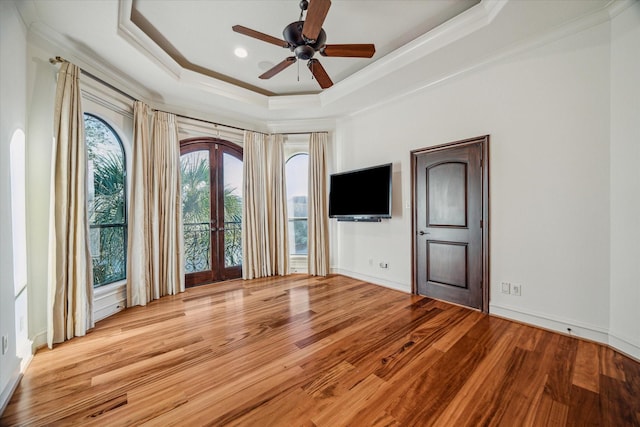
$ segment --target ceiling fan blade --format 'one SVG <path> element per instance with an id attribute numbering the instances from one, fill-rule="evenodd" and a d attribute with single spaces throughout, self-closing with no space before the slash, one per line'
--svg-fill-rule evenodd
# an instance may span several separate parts
<path id="1" fill-rule="evenodd" d="M 318 82 L 322 89 L 330 88 L 333 84 L 329 76 L 321 64 L 317 59 L 310 59 L 307 64 L 308 67 L 315 78 Z"/>
<path id="2" fill-rule="evenodd" d="M 329 57 L 352 57 L 371 58 L 375 52 L 375 48 L 374 44 L 334 44 L 324 46 L 320 51 L 321 55 Z"/>
<path id="3" fill-rule="evenodd" d="M 261 79 L 268 79 L 272 77 L 291 65 L 296 62 L 296 58 L 292 56 L 293 57 L 288 57 L 284 60 L 267 71 L 258 77 Z"/>
<path id="4" fill-rule="evenodd" d="M 331 4 L 331 0 L 310 0 L 308 9 L 304 23 L 303 30 L 302 32 L 304 37 L 309 40 L 317 40 L 319 34 L 322 28 L 323 23 L 326 17 Z"/>
<path id="5" fill-rule="evenodd" d="M 289 47 L 289 45 L 286 41 L 260 32 L 240 25 L 236 25 L 232 27 L 233 31 L 262 41 L 283 47 Z"/>

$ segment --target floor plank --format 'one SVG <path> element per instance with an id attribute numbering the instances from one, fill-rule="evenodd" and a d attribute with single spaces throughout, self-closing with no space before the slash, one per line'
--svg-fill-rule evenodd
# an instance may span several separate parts
<path id="1" fill-rule="evenodd" d="M 583 425 L 640 426 L 640 364 L 604 346 L 479 313 L 474 310 L 388 289 L 344 276 L 317 277 L 296 275 L 244 281 L 238 280 L 192 288 L 183 293 L 126 310 L 98 323 L 86 336 L 37 352 L 0 420 L 1 426 L 85 425 L 92 426 L 160 425 L 309 426 L 365 425 L 370 426 L 466 426 L 485 425 L 560 426 Z"/>

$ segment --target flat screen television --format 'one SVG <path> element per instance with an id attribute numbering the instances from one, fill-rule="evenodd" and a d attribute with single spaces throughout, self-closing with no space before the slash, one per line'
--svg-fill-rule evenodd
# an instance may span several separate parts
<path id="1" fill-rule="evenodd" d="M 329 218 L 336 218 L 340 221 L 379 221 L 383 218 L 391 218 L 392 198 L 392 163 L 334 174 L 330 175 L 329 211 Z"/>

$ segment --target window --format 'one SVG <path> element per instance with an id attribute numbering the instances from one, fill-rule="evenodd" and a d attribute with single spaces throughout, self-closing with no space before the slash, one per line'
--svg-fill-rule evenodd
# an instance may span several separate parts
<path id="1" fill-rule="evenodd" d="M 307 225 L 308 215 L 307 205 L 308 195 L 308 153 L 300 153 L 291 157 L 287 160 L 285 168 L 287 192 L 288 210 L 288 223 L 289 249 L 291 255 L 307 255 L 308 251 L 308 229 Z"/>
<path id="2" fill-rule="evenodd" d="M 121 140 L 112 128 L 106 122 L 95 116 L 86 113 L 84 117 L 85 127 L 85 138 L 88 154 L 88 210 L 90 230 L 90 249 L 92 260 L 94 279 L 94 288 L 125 279 L 126 275 L 126 251 L 127 239 L 125 161 L 124 149 Z"/>

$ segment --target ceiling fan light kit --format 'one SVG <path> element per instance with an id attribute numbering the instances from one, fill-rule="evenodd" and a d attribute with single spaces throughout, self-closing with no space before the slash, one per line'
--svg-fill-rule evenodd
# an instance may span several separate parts
<path id="1" fill-rule="evenodd" d="M 308 60 L 307 65 L 314 77 L 323 90 L 334 85 L 326 71 L 317 59 L 313 58 L 316 52 L 326 57 L 350 57 L 371 58 L 375 52 L 375 46 L 371 44 L 350 44 L 326 45 L 326 32 L 321 28 L 331 5 L 331 0 L 302 0 L 299 4 L 301 11 L 299 20 L 286 26 L 283 31 L 283 40 L 240 25 L 232 26 L 233 31 L 269 43 L 290 49 L 295 56 L 290 56 L 261 75 L 259 79 L 268 79 L 274 76 L 298 60 Z M 306 19 L 302 20 L 303 15 L 306 10 Z"/>

